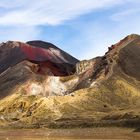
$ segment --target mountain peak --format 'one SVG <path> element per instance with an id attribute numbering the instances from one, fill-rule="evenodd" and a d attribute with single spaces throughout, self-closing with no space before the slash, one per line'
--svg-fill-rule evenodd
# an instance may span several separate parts
<path id="1" fill-rule="evenodd" d="M 140 35 L 136 34 L 131 34 L 127 36 L 115 44 L 111 45 L 111 47 L 108 47 L 108 51 L 105 53 L 107 54 L 112 52 L 112 50 L 115 51 L 115 50 L 118 51 L 125 47 L 131 43 L 137 41 L 135 40 L 140 40 Z"/>
<path id="2" fill-rule="evenodd" d="M 59 48 L 57 47 L 53 44 L 49 42 L 47 42 L 40 40 L 34 40 L 26 42 L 27 44 L 37 47 L 47 48 L 46 49 L 50 47 L 53 48 Z"/>
<path id="3" fill-rule="evenodd" d="M 11 67 L 22 61 L 26 60 L 39 64 L 44 65 L 46 64 L 47 66 L 50 65 L 51 62 L 51 68 L 53 64 L 55 68 L 57 64 L 57 68 L 62 71 L 61 75 L 67 75 L 73 69 L 72 66 L 74 66 L 78 61 L 78 60 L 67 53 L 63 51 L 54 45 L 53 44 L 41 41 L 32 41 L 28 43 L 24 43 L 16 41 L 7 41 L 6 43 L 2 43 L 0 46 L 0 52 L 1 50 L 0 57 L 0 73 L 4 71 L 9 67 Z"/>
<path id="4" fill-rule="evenodd" d="M 135 39 L 140 38 L 140 35 L 136 34 L 131 34 L 126 37 L 131 38 Z"/>

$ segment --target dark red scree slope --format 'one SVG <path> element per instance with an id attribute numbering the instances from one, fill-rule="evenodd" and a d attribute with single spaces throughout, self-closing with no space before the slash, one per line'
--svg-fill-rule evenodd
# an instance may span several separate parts
<path id="1" fill-rule="evenodd" d="M 37 46 L 33 46 L 26 43 L 16 42 L 15 42 L 10 41 L 6 43 L 2 43 L 0 46 L 0 53 L 1 51 L 0 58 L 0 73 L 4 72 L 6 69 L 11 67 L 22 61 L 27 60 L 32 62 L 33 63 L 38 64 L 38 73 L 42 74 L 46 74 L 44 73 L 49 70 L 53 75 L 58 76 L 69 75 L 73 73 L 74 71 L 74 67 L 78 60 L 68 54 L 56 47 L 52 44 L 54 46 L 51 46 L 50 42 L 48 47 L 48 43 L 44 42 L 40 41 L 32 41 L 33 44 L 37 43 Z M 47 47 L 44 46 L 45 43 L 47 44 Z M 43 42 L 43 47 L 39 47 L 42 45 Z"/>

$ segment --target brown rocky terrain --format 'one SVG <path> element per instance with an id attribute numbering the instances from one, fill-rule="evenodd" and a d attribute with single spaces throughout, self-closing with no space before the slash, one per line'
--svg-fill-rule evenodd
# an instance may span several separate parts
<path id="1" fill-rule="evenodd" d="M 130 126 L 137 127 L 140 123 L 140 77 L 140 36 L 133 34 L 126 37 L 116 44 L 112 45 L 104 56 L 88 60 L 79 61 L 56 47 L 48 48 L 51 44 L 40 41 L 35 41 L 27 42 L 26 44 L 18 42 L 14 42 L 2 43 L 0 46 L 0 66 L 1 64 L 0 71 L 1 71 L 0 78 L 0 123 L 3 127 L 40 127 L 72 127 L 78 126 L 82 127 L 93 126 Z"/>
<path id="2" fill-rule="evenodd" d="M 78 60 L 58 48 L 52 44 L 41 41 L 31 41 L 26 43 L 7 41 L 9 42 L 3 43 L 0 46 L 0 82 L 0 98 L 2 98 L 8 95 L 13 93 L 15 88 L 16 90 L 22 87 L 19 85 L 25 85 L 29 86 L 30 80 L 31 82 L 34 78 L 34 81 L 38 81 L 38 83 L 42 84 L 43 80 L 50 76 L 67 76 L 73 74 L 75 71 L 75 65 L 78 61 Z M 40 94 L 41 90 L 40 92 L 37 94 Z"/>

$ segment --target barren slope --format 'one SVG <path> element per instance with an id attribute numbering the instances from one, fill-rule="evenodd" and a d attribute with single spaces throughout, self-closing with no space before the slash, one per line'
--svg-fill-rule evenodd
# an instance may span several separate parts
<path id="1" fill-rule="evenodd" d="M 23 85 L 27 84 L 29 86 L 33 84 L 29 81 L 33 81 L 34 77 L 34 81 L 38 81 L 39 78 L 45 79 L 46 77 L 46 81 L 48 76 L 65 76 L 73 74 L 75 71 L 75 64 L 79 61 L 67 53 L 61 50 L 55 46 L 53 44 L 40 41 L 35 41 L 27 42 L 30 44 L 24 44 L 26 43 L 8 41 L 8 42 L 0 44 L 0 94 L 0 98 L 6 97 L 8 95 L 14 93 L 15 89 L 17 90 L 22 89 Z M 39 94 L 48 95 L 52 93 L 53 94 L 52 92 L 47 92 L 43 93 L 37 93 Z M 43 80 L 40 80 L 39 84 L 43 84 Z M 57 93 L 60 92 L 55 89 Z M 33 45 L 28 45 L 31 44 Z"/>
<path id="2" fill-rule="evenodd" d="M 49 79 L 48 84 L 43 83 L 44 87 L 48 85 L 47 89 L 53 85 L 60 87 L 64 91 L 71 94 L 63 96 L 53 96 L 45 97 L 41 95 L 34 95 L 27 92 L 28 96 L 22 93 L 21 90 L 15 94 L 7 97 L 0 101 L 0 107 L 1 125 L 5 126 L 18 127 L 63 127 L 84 126 L 82 127 L 91 126 L 108 126 L 112 125 L 123 126 L 140 126 L 140 71 L 139 73 L 140 66 L 139 64 L 140 60 L 140 36 L 132 34 L 128 36 L 122 40 L 118 43 L 110 47 L 108 52 L 102 57 L 98 57 L 87 61 L 83 61 L 76 64 L 76 72 L 74 75 L 63 77 L 57 77 L 51 76 Z M 55 89 L 59 91 L 55 86 L 50 89 Z"/>

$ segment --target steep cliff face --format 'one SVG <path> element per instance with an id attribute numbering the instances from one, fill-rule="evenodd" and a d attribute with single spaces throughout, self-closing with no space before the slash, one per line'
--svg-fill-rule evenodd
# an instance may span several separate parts
<path id="1" fill-rule="evenodd" d="M 63 76 L 56 76 L 58 72 L 61 73 L 61 69 L 57 68 L 57 73 L 54 69 L 54 61 L 56 62 L 56 57 L 53 59 L 41 62 L 35 59 L 33 60 L 29 59 L 21 62 L 5 70 L 0 76 L 0 88 L 2 101 L 0 99 L 0 124 L 4 126 L 19 127 L 64 127 L 79 126 L 112 125 L 127 126 L 127 122 L 133 125 L 139 125 L 140 123 L 140 73 L 139 71 L 140 67 L 139 63 L 140 61 L 140 36 L 132 34 L 120 41 L 120 42 L 109 47 L 108 52 L 104 56 L 95 58 L 90 60 L 85 60 L 80 62 L 76 61 L 72 63 L 73 59 L 66 58 L 68 63 L 75 67 L 74 74 Z M 28 42 L 28 44 L 33 45 L 36 43 L 36 47 L 40 47 L 40 42 Z M 58 60 L 59 64 L 58 67 L 61 66 L 61 62 L 65 62 L 66 57 L 64 55 L 64 61 L 62 58 Z M 47 45 L 51 45 L 42 42 L 42 48 Z M 37 58 L 35 56 L 39 56 L 41 54 L 33 55 L 32 58 Z M 1 55 L 5 56 L 4 51 Z M 8 96 L 9 93 L 13 95 Z M 38 59 L 42 59 L 42 56 Z M 1 58 L 0 62 L 3 62 Z"/>
<path id="2" fill-rule="evenodd" d="M 81 74 L 85 72 L 90 69 L 93 69 L 93 66 L 95 62 L 94 60 L 85 60 L 78 62 L 76 65 L 76 72 L 77 74 Z"/>

